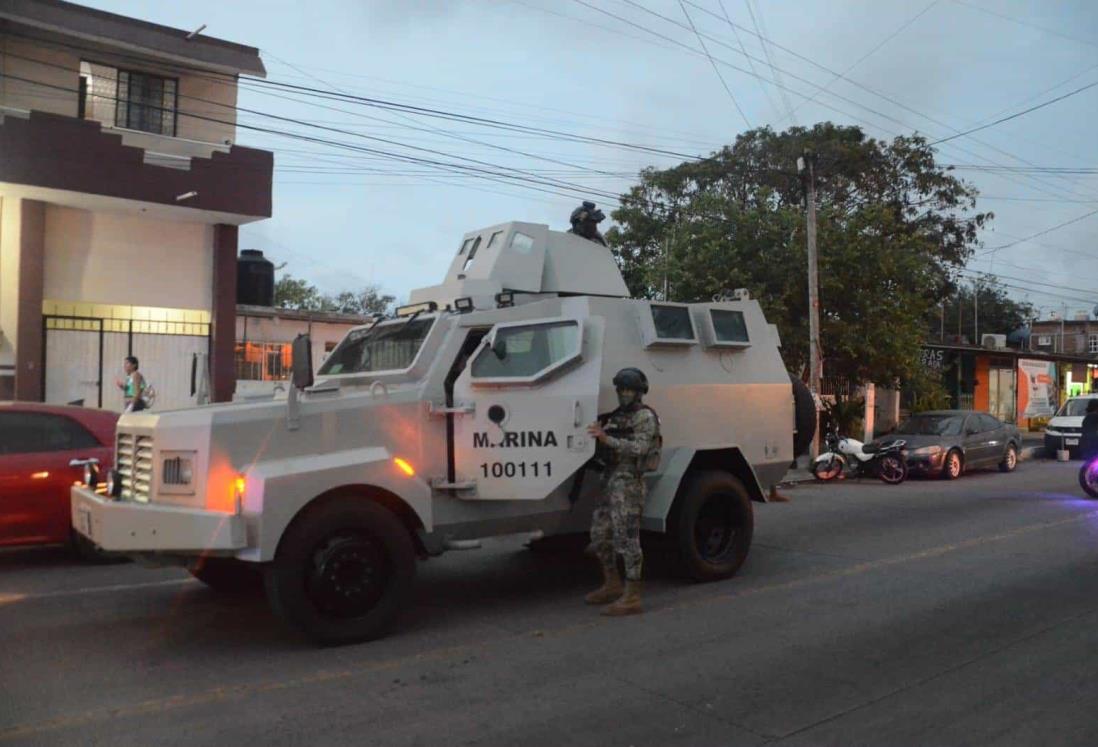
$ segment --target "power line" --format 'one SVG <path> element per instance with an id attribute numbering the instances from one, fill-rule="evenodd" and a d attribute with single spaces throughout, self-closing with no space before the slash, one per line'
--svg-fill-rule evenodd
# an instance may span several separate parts
<path id="1" fill-rule="evenodd" d="M 1098 42 L 1087 40 L 1072 36 L 1056 30 L 1051 29 L 988 9 L 963 0 L 952 0 L 957 4 L 1017 24 L 1038 30 L 1055 36 L 1082 44 L 1094 47 L 1098 47 Z"/>
<path id="2" fill-rule="evenodd" d="M 735 107 L 743 119 L 748 128 L 752 126 L 736 98 L 707 48 L 703 38 L 697 29 L 687 10 L 683 0 L 679 0 L 679 4 L 685 16 L 696 36 L 701 46 L 703 51 L 724 89 L 733 103 Z"/>
<path id="3" fill-rule="evenodd" d="M 731 18 L 724 4 L 724 0 L 718 0 L 718 4 L 725 19 L 732 29 L 734 36 L 742 54 L 748 61 L 748 65 L 760 89 L 763 93 L 774 112 L 778 114 L 778 108 L 771 95 L 769 88 L 763 85 L 762 77 L 756 71 L 752 58 L 748 54 L 736 27 Z"/>
<path id="4" fill-rule="evenodd" d="M 855 68 L 882 48 L 932 9 L 941 0 L 932 0 L 920 12 L 910 18 L 862 56 L 840 73 L 836 73 L 830 81 L 808 99 L 797 104 L 793 109 L 794 114 L 803 106 L 814 101 L 819 94 L 828 91 L 835 82 L 841 79 L 845 79 Z"/>
<path id="5" fill-rule="evenodd" d="M 744 28 L 747 33 L 753 33 L 763 43 L 771 45 L 790 55 L 830 74 L 842 77 L 848 83 L 856 87 L 935 124 L 957 132 L 957 128 L 912 108 L 889 96 L 843 76 L 835 71 L 793 50 L 776 43 L 760 35 L 756 26 L 756 32 Z M 701 54 L 692 47 L 623 17 L 589 4 L 583 0 L 573 1 L 671 42 L 696 54 Z M 863 109 L 885 120 L 900 125 L 904 130 L 915 129 L 902 121 L 859 102 L 831 91 L 827 91 L 829 96 Z M 621 0 L 625 3 L 659 19 L 685 30 L 689 30 L 686 26 L 633 0 Z M 775 71 L 784 72 L 794 79 L 812 86 L 821 92 L 822 87 L 810 80 L 775 66 Z M 1026 162 L 1020 158 L 986 142 L 973 138 L 975 142 L 1016 160 Z M 865 120 L 821 101 L 816 101 L 820 105 L 861 122 Z M 783 90 L 787 90 L 805 99 L 809 96 L 791 88 L 778 81 L 768 81 Z M 728 44 L 710 35 L 703 35 L 708 39 L 734 52 L 739 52 Z M 721 64 L 744 73 L 749 72 L 724 60 L 716 58 Z M 714 12 L 687 0 L 694 7 L 709 15 L 719 19 Z M 959 146 L 954 146 L 963 152 L 988 161 L 992 160 Z M 1034 182 L 1044 181 L 1036 177 L 1030 176 Z"/>
<path id="6" fill-rule="evenodd" d="M 757 16 L 751 0 L 744 0 L 757 36 L 760 40 L 762 50 L 770 68 L 775 81 L 779 88 L 779 93 L 788 114 L 790 120 L 795 126 L 796 122 L 795 115 L 778 70 L 773 60 L 773 55 L 767 43 L 767 38 L 758 33 L 761 19 L 761 10 Z"/>
<path id="7" fill-rule="evenodd" d="M 1098 80 L 1072 91 L 1010 115 L 998 119 L 992 122 L 975 127 L 935 141 L 928 145 L 932 146 L 951 141 L 957 138 L 967 136 L 974 133 L 1020 117 L 1086 91 L 1092 88 L 1098 87 Z"/>
<path id="8" fill-rule="evenodd" d="M 1098 214 L 1098 209 L 1096 209 L 1033 234 L 999 246 L 988 248 L 976 256 L 984 256 L 1034 239 L 1086 219 L 1094 215 Z"/>

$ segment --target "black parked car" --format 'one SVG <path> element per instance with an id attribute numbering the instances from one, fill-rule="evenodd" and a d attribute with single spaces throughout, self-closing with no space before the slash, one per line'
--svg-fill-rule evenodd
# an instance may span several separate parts
<path id="1" fill-rule="evenodd" d="M 901 436 L 907 442 L 909 471 L 913 475 L 940 476 L 946 479 L 957 479 L 966 469 L 997 466 L 1002 472 L 1011 472 L 1016 468 L 1022 436 L 1016 426 L 1002 422 L 990 414 L 961 410 L 927 411 L 914 415 L 897 427 L 886 440 Z"/>

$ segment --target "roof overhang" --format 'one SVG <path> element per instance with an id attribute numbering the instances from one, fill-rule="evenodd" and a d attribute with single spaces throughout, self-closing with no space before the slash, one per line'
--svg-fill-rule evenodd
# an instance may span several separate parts
<path id="1" fill-rule="evenodd" d="M 191 32 L 57 0 L 0 0 L 0 20 L 120 50 L 127 50 L 145 57 L 231 75 L 245 74 L 261 77 L 267 76 L 258 49 L 203 35 L 189 36 Z"/>

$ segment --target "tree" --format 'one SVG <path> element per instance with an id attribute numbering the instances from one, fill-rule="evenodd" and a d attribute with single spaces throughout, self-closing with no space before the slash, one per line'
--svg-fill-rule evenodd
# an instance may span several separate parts
<path id="1" fill-rule="evenodd" d="M 320 310 L 322 303 L 322 297 L 317 288 L 303 279 L 294 278 L 288 272 L 276 281 L 274 295 L 274 306 L 278 308 L 308 311 Z"/>
<path id="2" fill-rule="evenodd" d="M 344 291 L 334 295 L 322 294 L 316 287 L 304 280 L 285 274 L 275 283 L 274 306 L 278 308 L 307 311 L 320 311 L 360 315 L 364 316 L 375 313 L 387 313 L 395 300 L 394 296 L 381 293 L 379 286 L 368 286 L 360 291 Z"/>
<path id="3" fill-rule="evenodd" d="M 387 294 L 382 294 L 377 286 L 370 286 L 358 292 L 345 291 L 333 296 L 325 297 L 326 310 L 348 314 L 366 315 L 378 313 L 387 314 L 395 300 L 395 296 Z"/>
<path id="4" fill-rule="evenodd" d="M 941 341 L 943 337 L 948 338 L 959 334 L 973 344 L 979 344 L 980 340 L 976 338 L 977 326 L 980 334 L 1009 334 L 1025 326 L 1031 320 L 1034 310 L 1033 304 L 1013 300 L 995 276 L 985 275 L 975 280 L 976 290 L 974 299 L 973 285 L 960 285 L 932 310 L 929 321 L 929 339 Z"/>
<path id="5" fill-rule="evenodd" d="M 613 215 L 617 225 L 606 234 L 631 291 L 639 297 L 702 302 L 727 289 L 746 287 L 760 300 L 769 320 L 778 325 L 789 370 L 801 371 L 808 361 L 806 249 L 804 234 L 803 188 L 796 169 L 796 158 L 809 149 L 816 154 L 822 347 L 826 376 L 890 385 L 917 372 L 919 347 L 926 338 L 928 313 L 952 286 L 952 278 L 971 254 L 978 230 L 992 215 L 974 212 L 976 191 L 935 162 L 933 152 L 923 137 L 899 137 L 887 143 L 866 137 L 859 128 L 820 123 L 810 129 L 795 127 L 778 134 L 767 127 L 748 131 L 710 157 L 664 170 L 646 169 Z"/>

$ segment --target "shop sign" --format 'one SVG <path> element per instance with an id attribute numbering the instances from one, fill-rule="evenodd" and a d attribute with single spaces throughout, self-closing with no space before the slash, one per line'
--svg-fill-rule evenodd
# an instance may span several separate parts
<path id="1" fill-rule="evenodd" d="M 1022 417 L 1029 418 L 1052 416 L 1057 406 L 1055 362 L 1021 359 L 1018 364 L 1018 378 L 1020 387 L 1024 387 L 1024 391 L 1020 393 L 1024 403 Z"/>

